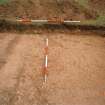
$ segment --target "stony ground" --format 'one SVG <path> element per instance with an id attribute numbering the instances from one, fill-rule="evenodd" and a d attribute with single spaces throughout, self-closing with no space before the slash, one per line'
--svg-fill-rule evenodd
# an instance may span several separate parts
<path id="1" fill-rule="evenodd" d="M 105 37 L 100 36 L 90 32 L 82 32 L 75 33 L 55 33 L 31 34 L 4 33 L 0 33 L 0 105 L 105 105 Z M 44 59 L 44 45 L 46 36 L 49 40 L 49 56 L 48 69 L 49 73 L 47 83 L 43 85 L 42 71 Z"/>

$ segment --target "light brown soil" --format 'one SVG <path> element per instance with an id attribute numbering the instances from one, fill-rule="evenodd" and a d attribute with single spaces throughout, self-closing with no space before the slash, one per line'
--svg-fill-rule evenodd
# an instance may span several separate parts
<path id="1" fill-rule="evenodd" d="M 27 34 L 5 33 L 0 33 L 0 105 L 105 105 L 105 37 L 100 36 L 93 33 L 79 32 L 73 32 L 68 34 L 60 33 L 52 33 L 34 34 L 36 35 L 31 34 Z M 42 70 L 44 58 L 44 45 L 45 41 L 44 40 L 47 36 L 49 40 L 49 44 L 48 69 L 49 73 L 47 83 L 43 86 Z"/>

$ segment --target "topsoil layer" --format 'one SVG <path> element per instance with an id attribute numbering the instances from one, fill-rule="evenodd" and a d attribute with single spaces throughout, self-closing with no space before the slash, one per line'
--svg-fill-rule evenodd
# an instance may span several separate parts
<path id="1" fill-rule="evenodd" d="M 54 18 L 54 17 L 58 18 L 60 17 L 64 19 L 77 20 L 79 20 L 94 19 L 98 16 L 97 15 L 96 11 L 91 9 L 92 8 L 87 9 L 82 7 L 78 5 L 78 3 L 73 0 L 12 0 L 8 3 L 0 6 L 0 18 L 26 18 L 41 19 L 45 19 Z"/>

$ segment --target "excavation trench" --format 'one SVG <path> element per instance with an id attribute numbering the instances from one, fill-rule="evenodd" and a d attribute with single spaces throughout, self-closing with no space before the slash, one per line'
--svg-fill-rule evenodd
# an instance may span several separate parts
<path id="1" fill-rule="evenodd" d="M 49 32 L 47 31 L 42 33 L 28 33 L 6 32 L 0 33 L 0 40 L 2 40 L 0 49 L 2 53 L 6 51 L 7 52 L 0 56 L 5 57 L 6 63 L 1 65 L 0 72 L 0 104 L 11 105 L 61 105 L 77 104 L 80 105 L 100 105 L 98 104 L 105 105 L 105 84 L 104 86 L 105 78 L 105 61 L 104 63 L 105 55 L 105 37 L 99 33 L 88 31 L 80 31 L 62 32 L 64 33 L 58 32 Z M 45 85 L 43 85 L 43 80 L 42 73 L 44 56 L 45 38 L 49 38 L 49 42 L 48 65 L 48 77 L 47 81 Z M 5 46 L 10 46 L 10 49 L 9 49 Z M 4 59 L 0 59 L 1 61 Z M 9 44 L 12 43 L 14 44 Z"/>

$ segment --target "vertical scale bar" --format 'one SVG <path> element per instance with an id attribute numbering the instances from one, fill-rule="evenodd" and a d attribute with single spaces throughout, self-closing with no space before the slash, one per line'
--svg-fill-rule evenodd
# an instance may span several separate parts
<path id="1" fill-rule="evenodd" d="M 44 82 L 46 83 L 47 82 L 47 78 L 48 70 L 47 72 L 48 62 L 48 37 L 46 40 L 45 53 L 45 58 L 44 71 Z"/>

